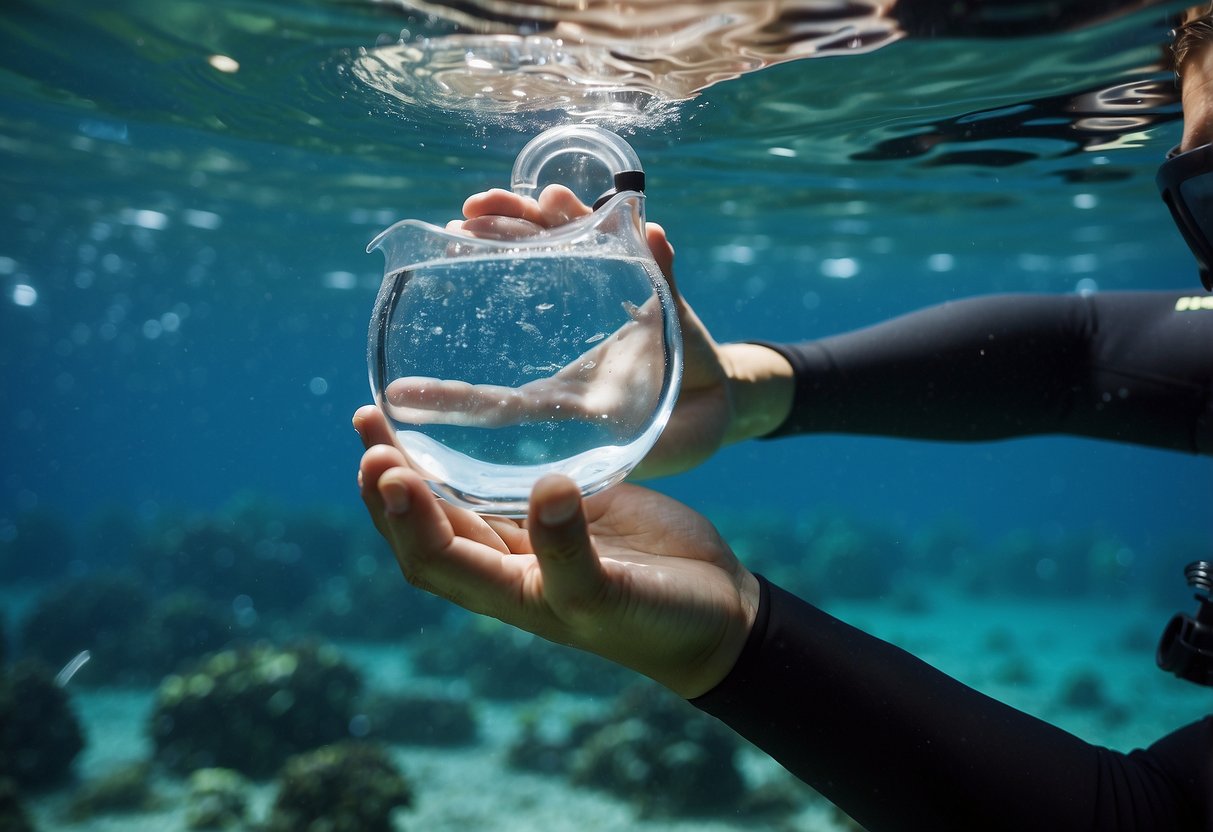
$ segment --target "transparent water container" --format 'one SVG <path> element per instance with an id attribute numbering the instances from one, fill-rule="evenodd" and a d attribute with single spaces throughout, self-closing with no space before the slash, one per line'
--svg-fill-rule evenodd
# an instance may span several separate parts
<path id="1" fill-rule="evenodd" d="M 463 508 L 508 516 L 523 516 L 535 480 L 552 471 L 571 477 L 586 496 L 623 480 L 656 442 L 674 406 L 682 373 L 681 336 L 670 290 L 648 249 L 645 236 L 643 174 L 634 152 L 622 138 L 601 128 L 581 125 L 551 129 L 526 144 L 515 163 L 511 187 L 520 195 L 535 196 L 543 169 L 567 156 L 589 159 L 609 172 L 613 185 L 589 216 L 525 237 L 505 240 L 474 237 L 415 220 L 400 221 L 377 236 L 367 249 L 383 251 L 386 275 L 370 322 L 368 360 L 373 394 L 393 429 L 398 447 L 437 495 Z"/>

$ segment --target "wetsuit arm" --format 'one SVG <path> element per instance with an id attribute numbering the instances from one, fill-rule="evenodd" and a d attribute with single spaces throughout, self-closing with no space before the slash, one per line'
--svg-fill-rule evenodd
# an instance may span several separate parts
<path id="1" fill-rule="evenodd" d="M 812 432 L 857 433 L 911 438 L 972 441 L 1057 433 L 1108 439 L 1194 453 L 1213 454 L 1213 309 L 1184 303 L 1188 296 L 1177 291 L 1080 295 L 1016 295 L 983 297 L 942 304 L 857 331 L 800 344 L 762 344 L 784 355 L 795 371 L 795 395 L 788 417 L 770 436 Z"/>
<path id="2" fill-rule="evenodd" d="M 1208 822 L 1213 781 L 1213 718 L 1180 730 L 1146 750 L 1124 755 L 1091 745 L 1058 728 L 980 694 L 903 651 L 842 622 L 762 579 L 758 617 L 737 665 L 718 686 L 692 703 L 735 729 L 870 830 L 1067 830 L 1203 830 Z"/>

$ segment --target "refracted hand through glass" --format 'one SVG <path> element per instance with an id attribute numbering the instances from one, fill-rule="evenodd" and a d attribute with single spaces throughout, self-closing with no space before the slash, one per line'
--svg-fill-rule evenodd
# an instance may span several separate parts
<path id="1" fill-rule="evenodd" d="M 453 425 L 484 428 L 495 428 L 554 420 L 599 423 L 617 439 L 633 434 L 652 414 L 661 391 L 662 373 L 654 371 L 653 358 L 662 355 L 663 323 L 657 299 L 649 299 L 642 308 L 628 301 L 620 304 L 627 320 L 611 334 L 595 333 L 585 340 L 595 344 L 552 374 L 514 386 L 415 376 L 399 378 L 389 383 L 386 391 L 389 413 L 395 420 L 416 425 Z"/>

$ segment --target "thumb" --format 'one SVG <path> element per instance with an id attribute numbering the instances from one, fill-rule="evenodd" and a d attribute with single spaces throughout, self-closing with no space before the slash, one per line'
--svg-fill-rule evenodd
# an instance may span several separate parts
<path id="1" fill-rule="evenodd" d="M 650 221 L 646 226 L 646 236 L 650 251 L 661 272 L 673 290 L 675 283 L 673 270 L 674 252 L 673 247 L 669 240 L 663 227 L 656 223 Z"/>
<path id="2" fill-rule="evenodd" d="M 528 530 L 543 578 L 544 596 L 557 613 L 586 610 L 600 599 L 605 580 L 601 563 L 590 539 L 578 487 L 571 479 L 557 475 L 548 475 L 539 480 L 533 488 L 530 500 Z"/>

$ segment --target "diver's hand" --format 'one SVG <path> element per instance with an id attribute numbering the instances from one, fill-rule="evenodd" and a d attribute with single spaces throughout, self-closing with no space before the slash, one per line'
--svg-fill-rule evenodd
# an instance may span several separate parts
<path id="1" fill-rule="evenodd" d="M 395 379 L 384 389 L 387 407 L 394 420 L 414 425 L 435 424 L 492 428 L 520 424 L 537 419 L 594 421 L 617 429 L 630 439 L 649 418 L 660 394 L 661 375 L 651 370 L 654 352 L 660 355 L 664 325 L 656 298 L 639 307 L 630 304 L 625 310 L 627 322 L 551 376 L 542 377 L 516 387 L 412 376 Z"/>
<path id="2" fill-rule="evenodd" d="M 555 474 L 541 479 L 532 492 L 527 522 L 475 515 L 437 499 L 391 443 L 390 428 L 375 406 L 358 410 L 353 419 L 366 447 L 359 471 L 360 493 L 377 528 L 389 542 L 408 581 L 477 613 L 487 614 L 548 639 L 590 651 L 649 676 L 684 697 L 693 698 L 715 687 L 732 668 L 754 622 L 758 600 L 758 585 L 705 518 L 677 502 L 638 486 L 620 485 L 581 501 L 576 485 Z"/>
<path id="3" fill-rule="evenodd" d="M 646 229 L 649 250 L 670 285 L 680 322 L 684 347 L 684 374 L 677 406 L 657 443 L 633 474 L 641 478 L 681 472 L 700 464 L 725 444 L 765 434 L 783 422 L 792 402 L 792 370 L 784 358 L 774 351 L 753 344 L 717 344 L 679 291 L 673 275 L 674 250 L 660 225 L 649 223 Z M 467 385 L 460 382 L 400 379 L 395 389 L 398 401 L 421 403 L 422 409 L 473 412 L 482 424 L 509 424 L 524 420 L 537 407 L 548 410 L 552 397 L 569 394 L 583 406 L 566 411 L 572 415 L 585 411 L 618 415 L 629 406 L 649 406 L 651 391 L 630 390 L 626 385 L 597 387 L 599 399 L 590 403 L 576 395 L 591 388 L 585 369 L 607 366 L 599 359 L 612 354 L 621 362 L 630 358 L 618 337 L 631 323 L 549 379 L 542 379 L 518 389 Z M 464 202 L 465 219 L 448 222 L 448 230 L 501 240 L 534 234 L 588 215 L 592 211 L 564 186 L 550 185 L 536 200 L 498 189 L 475 194 Z M 632 323 L 655 319 L 656 311 L 641 308 Z M 427 405 L 419 387 L 426 386 L 431 401 Z M 631 348 L 641 346 L 642 338 L 632 338 Z M 568 385 L 569 380 L 582 383 L 580 388 Z"/>

